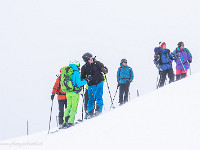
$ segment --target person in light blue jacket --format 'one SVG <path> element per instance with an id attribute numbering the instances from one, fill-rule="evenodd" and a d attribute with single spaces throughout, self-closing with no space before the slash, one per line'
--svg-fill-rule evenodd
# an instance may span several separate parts
<path id="1" fill-rule="evenodd" d="M 121 105 L 127 102 L 128 102 L 128 96 L 130 83 L 133 81 L 134 77 L 134 75 L 131 67 L 127 66 L 127 61 L 126 59 L 122 59 L 120 65 L 119 69 L 118 67 L 117 76 L 117 80 L 119 88 L 119 104 Z"/>
<path id="2" fill-rule="evenodd" d="M 76 112 L 77 114 L 77 109 L 79 101 L 79 93 L 81 90 L 81 88 L 83 85 L 87 84 L 88 79 L 84 80 L 81 80 L 81 76 L 79 71 L 80 69 L 80 65 L 79 61 L 73 60 L 75 61 L 71 61 L 69 65 L 73 70 L 72 79 L 72 83 L 73 87 L 75 87 L 80 89 L 80 90 L 75 90 L 75 88 L 71 91 L 67 91 L 66 93 L 67 101 L 67 107 L 64 112 L 63 123 L 63 128 L 67 127 L 71 127 L 74 123 Z"/>

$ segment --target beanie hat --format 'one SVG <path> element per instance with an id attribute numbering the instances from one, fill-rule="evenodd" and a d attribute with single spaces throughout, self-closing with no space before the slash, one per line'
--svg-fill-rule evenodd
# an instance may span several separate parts
<path id="1" fill-rule="evenodd" d="M 166 46 L 166 43 L 164 42 L 159 42 L 159 45 L 162 49 L 165 44 Z"/>
<path id="2" fill-rule="evenodd" d="M 124 62 L 128 61 L 124 58 L 124 59 L 121 60 L 121 64 Z"/>
<path id="3" fill-rule="evenodd" d="M 127 62 L 127 59 L 123 58 L 125 59 L 121 59 L 120 65 L 121 67 L 123 62 Z"/>

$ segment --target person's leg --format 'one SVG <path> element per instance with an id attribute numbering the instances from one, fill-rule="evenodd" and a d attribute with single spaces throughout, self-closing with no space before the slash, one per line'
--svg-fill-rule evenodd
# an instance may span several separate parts
<path id="1" fill-rule="evenodd" d="M 180 80 L 181 78 L 181 69 L 176 69 L 176 81 Z"/>
<path id="2" fill-rule="evenodd" d="M 172 68 L 170 69 L 168 69 L 168 73 L 169 83 L 174 82 L 174 73 Z"/>
<path id="3" fill-rule="evenodd" d="M 181 75 L 181 79 L 187 77 L 187 69 L 183 70 L 182 69 Z"/>
<path id="4" fill-rule="evenodd" d="M 125 92 L 124 88 L 124 84 L 120 84 L 119 89 L 119 103 L 120 105 L 124 104 L 124 90 Z"/>
<path id="5" fill-rule="evenodd" d="M 159 72 L 160 76 L 159 82 L 158 86 L 159 88 L 164 86 L 164 84 L 166 77 L 167 71 L 165 70 L 163 71 L 161 71 Z"/>
<path id="6" fill-rule="evenodd" d="M 68 122 L 69 123 L 73 124 L 75 119 L 75 116 L 77 112 L 77 109 L 79 101 L 79 94 L 71 92 L 72 101 L 72 105 L 71 110 L 69 115 L 70 115 Z"/>
<path id="7" fill-rule="evenodd" d="M 66 94 L 67 100 L 67 107 L 64 112 L 64 115 L 63 120 L 65 124 L 67 122 L 69 118 L 72 105 L 72 99 L 71 92 L 67 92 Z"/>
<path id="8" fill-rule="evenodd" d="M 58 100 L 59 112 L 58 119 L 59 117 L 59 125 L 63 123 L 64 110 L 65 102 L 67 100 Z"/>
<path id="9" fill-rule="evenodd" d="M 128 96 L 130 83 L 128 83 L 126 84 L 124 90 L 125 88 L 124 93 L 125 93 L 124 96 L 124 103 L 128 102 Z"/>
<path id="10" fill-rule="evenodd" d="M 97 84 L 96 93 L 95 91 L 96 95 L 96 103 L 97 107 L 95 111 L 98 112 L 102 112 L 103 106 L 103 97 L 102 99 L 103 93 L 103 80 L 101 83 Z"/>

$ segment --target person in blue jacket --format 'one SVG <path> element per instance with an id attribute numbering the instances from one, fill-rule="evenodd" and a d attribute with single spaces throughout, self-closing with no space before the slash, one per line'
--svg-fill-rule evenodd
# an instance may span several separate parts
<path id="1" fill-rule="evenodd" d="M 70 61 L 70 62 L 69 66 L 73 69 L 72 80 L 72 84 L 75 88 L 75 86 L 80 89 L 79 91 L 74 90 L 72 91 L 68 91 L 66 92 L 66 96 L 68 100 L 67 103 L 67 107 L 64 112 L 64 116 L 63 118 L 64 122 L 63 123 L 63 127 L 69 127 L 73 125 L 74 124 L 75 116 L 77 112 L 77 109 L 79 101 L 79 93 L 81 90 L 81 88 L 84 85 L 90 80 L 86 78 L 86 79 L 81 81 L 81 76 L 79 71 L 80 69 L 80 65 L 79 61 L 73 60 L 75 61 Z"/>
<path id="2" fill-rule="evenodd" d="M 117 80 L 119 88 L 119 104 L 121 105 L 127 102 L 128 102 L 128 96 L 130 83 L 133 81 L 134 77 L 134 75 L 131 67 L 127 66 L 127 61 L 126 59 L 122 59 L 120 65 L 119 69 L 118 67 L 117 76 Z"/>
<path id="3" fill-rule="evenodd" d="M 169 83 L 174 82 L 174 74 L 172 66 L 172 61 L 175 60 L 175 56 L 174 56 L 171 54 L 169 49 L 166 49 L 166 44 L 165 42 L 161 42 L 159 47 L 155 48 L 154 50 L 155 54 L 154 58 L 154 62 L 156 65 L 159 71 L 159 73 L 160 77 L 159 82 L 157 87 L 161 87 L 164 86 L 165 78 L 166 80 L 166 75 L 168 74 L 169 79 Z"/>

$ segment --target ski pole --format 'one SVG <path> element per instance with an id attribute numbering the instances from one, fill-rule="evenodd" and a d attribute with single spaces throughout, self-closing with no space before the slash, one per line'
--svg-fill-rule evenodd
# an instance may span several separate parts
<path id="1" fill-rule="evenodd" d="M 84 86 L 83 88 L 83 92 L 82 96 L 83 100 L 82 109 L 82 120 L 83 122 L 84 114 L 84 110 L 85 100 L 85 96 L 83 96 L 85 92 L 84 91 Z"/>
<path id="2" fill-rule="evenodd" d="M 113 99 L 113 102 L 115 98 L 119 87 L 118 85 Z"/>
<path id="3" fill-rule="evenodd" d="M 182 59 L 179 57 L 180 60 L 184 70 L 184 72 L 186 72 L 185 69 L 186 70 L 184 65 L 183 64 Z"/>
<path id="4" fill-rule="evenodd" d="M 159 75 L 159 71 L 157 77 L 156 87 L 158 90 L 159 86 L 159 78 L 160 80 Z"/>
<path id="5" fill-rule="evenodd" d="M 137 97 L 139 97 L 139 91 L 137 89 Z"/>
<path id="6" fill-rule="evenodd" d="M 116 108 L 113 106 L 113 103 L 115 99 L 119 86 L 118 84 L 113 100 L 112 99 L 111 103 L 112 101 L 110 109 L 112 108 Z"/>
<path id="7" fill-rule="evenodd" d="M 190 76 L 192 74 L 191 71 L 190 62 L 189 64 Z"/>
<path id="8" fill-rule="evenodd" d="M 113 102 L 110 90 L 107 79 L 106 74 L 105 77 L 108 89 L 110 95 L 111 101 L 111 107 L 113 107 Z"/>
<path id="9" fill-rule="evenodd" d="M 50 114 L 49 126 L 48 135 L 50 131 L 51 118 L 53 105 L 53 99 L 52 101 Z"/>
<path id="10" fill-rule="evenodd" d="M 56 120 L 57 126 L 58 128 L 58 116 L 56 116 Z"/>

